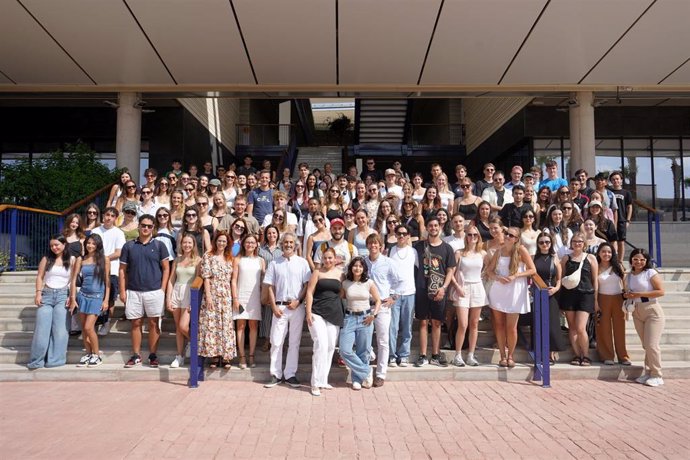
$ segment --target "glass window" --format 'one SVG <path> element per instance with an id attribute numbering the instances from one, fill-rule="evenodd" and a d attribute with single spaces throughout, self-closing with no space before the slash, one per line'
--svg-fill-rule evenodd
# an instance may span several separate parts
<path id="1" fill-rule="evenodd" d="M 559 162 L 559 171 L 561 171 L 561 177 L 566 178 L 569 180 L 574 172 L 571 167 L 570 162 L 571 157 L 570 140 L 568 139 L 563 139 L 563 153 L 562 162 Z"/>
<path id="2" fill-rule="evenodd" d="M 596 139 L 595 143 L 596 147 L 595 166 L 596 172 L 606 172 L 610 173 L 617 170 L 621 170 L 622 166 L 621 161 L 621 150 L 620 139 Z"/>
<path id="3" fill-rule="evenodd" d="M 653 192 L 651 152 L 651 148 L 649 139 L 624 139 L 624 156 L 623 169 L 626 179 L 626 183 L 634 198 L 649 204 L 653 206 Z"/>

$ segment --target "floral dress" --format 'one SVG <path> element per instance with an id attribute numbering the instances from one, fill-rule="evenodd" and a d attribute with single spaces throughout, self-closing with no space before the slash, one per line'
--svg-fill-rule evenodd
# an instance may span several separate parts
<path id="1" fill-rule="evenodd" d="M 236 341 L 232 315 L 231 292 L 232 261 L 221 261 L 208 253 L 203 256 L 201 264 L 201 277 L 210 281 L 211 300 L 204 298 L 201 307 L 199 319 L 199 356 L 212 357 L 221 356 L 223 360 L 229 361 L 236 357 Z"/>

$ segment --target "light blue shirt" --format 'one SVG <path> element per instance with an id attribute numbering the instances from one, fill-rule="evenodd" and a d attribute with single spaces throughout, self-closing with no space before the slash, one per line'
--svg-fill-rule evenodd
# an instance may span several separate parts
<path id="1" fill-rule="evenodd" d="M 562 178 L 557 178 L 553 179 L 546 179 L 541 181 L 539 185 L 539 189 L 545 186 L 548 186 L 552 192 L 557 191 L 560 187 L 564 186 L 568 187 L 568 182 Z"/>
<path id="2" fill-rule="evenodd" d="M 400 279 L 392 261 L 387 257 L 381 254 L 380 253 L 375 262 L 368 257 L 364 257 L 369 271 L 369 278 L 373 280 L 381 298 L 383 300 L 391 296 L 391 286 L 399 285 Z"/>

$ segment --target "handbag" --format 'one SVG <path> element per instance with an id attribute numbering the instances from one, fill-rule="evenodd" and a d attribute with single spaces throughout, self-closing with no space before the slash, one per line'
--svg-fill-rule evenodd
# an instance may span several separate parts
<path id="1" fill-rule="evenodd" d="M 581 271 L 584 261 L 587 257 L 587 254 L 583 254 L 583 256 L 578 267 L 576 271 L 569 275 L 563 277 L 561 281 L 561 285 L 566 289 L 575 289 L 579 285 L 581 278 Z"/>

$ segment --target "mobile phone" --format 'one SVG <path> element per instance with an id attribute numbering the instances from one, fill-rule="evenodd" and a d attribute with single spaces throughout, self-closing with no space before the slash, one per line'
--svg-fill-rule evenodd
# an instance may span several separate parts
<path id="1" fill-rule="evenodd" d="M 239 308 L 239 312 L 240 314 L 244 313 L 245 310 L 243 306 L 240 303 Z"/>

